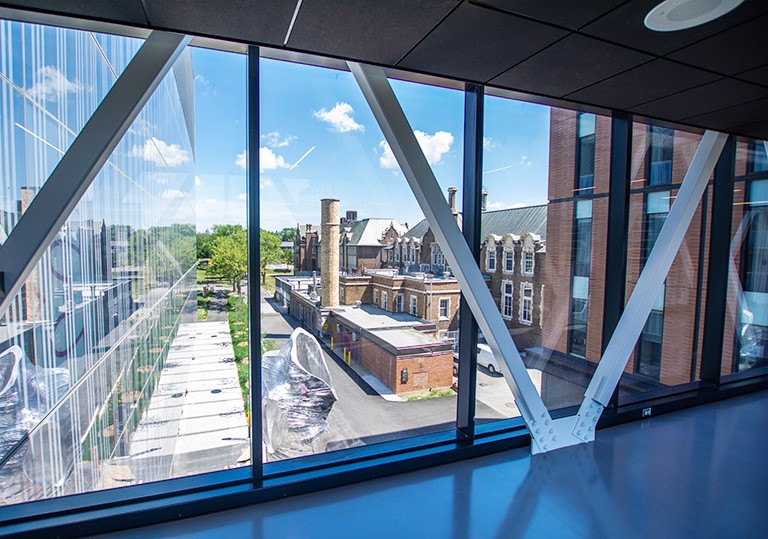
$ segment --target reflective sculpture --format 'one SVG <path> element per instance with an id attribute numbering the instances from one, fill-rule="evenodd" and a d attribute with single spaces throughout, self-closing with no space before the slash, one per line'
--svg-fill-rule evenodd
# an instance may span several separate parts
<path id="1" fill-rule="evenodd" d="M 262 369 L 263 433 L 267 460 L 280 460 L 325 451 L 327 440 L 327 418 L 337 398 L 333 386 L 330 374 L 319 343 L 313 336 L 301 328 L 296 328 L 281 350 L 263 353 Z"/>

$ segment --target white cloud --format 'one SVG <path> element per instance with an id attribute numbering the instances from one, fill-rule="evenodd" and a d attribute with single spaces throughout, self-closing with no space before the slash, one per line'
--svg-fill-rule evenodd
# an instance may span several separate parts
<path id="1" fill-rule="evenodd" d="M 200 186 L 204 185 L 202 181 L 199 176 L 196 175 L 195 178 L 195 186 Z"/>
<path id="2" fill-rule="evenodd" d="M 167 166 L 173 168 L 179 165 L 190 161 L 191 157 L 189 151 L 182 149 L 180 145 L 167 143 L 162 140 L 155 137 L 151 137 L 142 145 L 135 145 L 131 150 L 128 155 L 134 157 L 139 157 L 159 165 L 167 164 Z"/>
<path id="3" fill-rule="evenodd" d="M 210 83 L 210 81 L 205 77 L 201 74 L 198 74 L 194 76 L 194 81 L 204 87 L 208 87 Z"/>
<path id="4" fill-rule="evenodd" d="M 532 162 L 528 157 L 527 155 L 521 155 L 520 161 L 518 163 L 519 165 L 528 167 L 532 166 Z"/>
<path id="5" fill-rule="evenodd" d="M 69 93 L 73 93 L 84 89 L 83 85 L 76 81 L 69 81 L 64 74 L 54 66 L 44 66 L 39 69 L 37 73 L 36 82 L 26 91 L 32 98 L 40 100 L 51 101 L 64 97 Z"/>
<path id="6" fill-rule="evenodd" d="M 514 203 L 509 207 L 512 209 L 527 207 L 525 203 L 517 202 L 518 203 Z"/>
<path id="7" fill-rule="evenodd" d="M 245 193 L 241 193 L 237 195 L 238 200 L 245 201 L 247 200 L 247 194 Z"/>
<path id="8" fill-rule="evenodd" d="M 278 131 L 273 131 L 264 135 L 261 135 L 261 139 L 267 147 L 272 148 L 276 148 L 283 147 L 287 146 L 296 140 L 298 137 L 289 135 L 287 136 L 282 136 Z"/>
<path id="9" fill-rule="evenodd" d="M 483 148 L 486 150 L 490 150 L 496 147 L 496 145 L 492 138 L 488 137 L 483 137 Z"/>
<path id="10" fill-rule="evenodd" d="M 418 130 L 414 130 L 414 134 L 430 165 L 439 164 L 443 157 L 451 148 L 454 138 L 451 133 L 444 131 L 437 131 L 433 136 Z M 398 166 L 396 159 L 388 143 L 383 139 L 379 144 L 379 162 L 381 167 L 387 169 L 396 169 Z"/>
<path id="11" fill-rule="evenodd" d="M 183 191 L 176 189 L 166 189 L 161 195 L 161 197 L 168 200 L 172 200 L 181 199 L 185 197 Z"/>
<path id="12" fill-rule="evenodd" d="M 260 147 L 259 156 L 259 162 L 260 172 L 282 168 L 283 169 L 288 169 L 291 165 L 282 156 L 275 154 L 273 150 L 264 146 Z M 247 168 L 247 152 L 245 149 L 242 153 L 237 154 L 235 164 L 244 170 Z"/>
<path id="13" fill-rule="evenodd" d="M 208 199 L 203 199 L 202 202 L 208 204 L 217 204 L 218 202 L 218 200 L 214 198 L 206 198 Z"/>
<path id="14" fill-rule="evenodd" d="M 341 133 L 356 131 L 364 132 L 364 126 L 356 122 L 352 117 L 355 112 L 352 106 L 345 102 L 337 102 L 335 106 L 329 110 L 323 108 L 313 112 L 314 117 L 329 124 L 334 131 Z"/>
<path id="15" fill-rule="evenodd" d="M 263 177 L 261 178 L 260 179 L 260 188 L 265 188 L 274 187 L 274 181 L 268 178 Z"/>

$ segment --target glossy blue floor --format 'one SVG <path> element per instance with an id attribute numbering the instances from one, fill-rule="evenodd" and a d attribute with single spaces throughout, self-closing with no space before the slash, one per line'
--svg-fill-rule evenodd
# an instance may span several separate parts
<path id="1" fill-rule="evenodd" d="M 708 538 L 768 536 L 768 392 L 764 391 L 600 431 L 596 443 L 532 457 L 523 448 L 403 475 L 197 518 L 124 532 L 120 537 L 268 537 L 273 538 L 408 537 L 515 537 Z"/>

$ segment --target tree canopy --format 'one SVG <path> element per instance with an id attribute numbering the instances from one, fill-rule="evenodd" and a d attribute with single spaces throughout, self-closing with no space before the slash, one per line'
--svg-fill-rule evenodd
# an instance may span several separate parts
<path id="1" fill-rule="evenodd" d="M 231 230 L 231 233 L 216 236 L 216 226 L 214 230 L 214 236 L 211 249 L 212 253 L 209 271 L 231 281 L 233 286 L 233 291 L 240 292 L 242 279 L 246 276 L 248 267 L 247 244 L 247 237 L 246 232 L 240 225 L 236 225 L 239 229 Z"/>
<path id="2" fill-rule="evenodd" d="M 261 229 L 260 232 L 260 255 L 262 283 L 266 281 L 266 275 L 267 265 L 272 264 L 279 263 L 284 260 L 284 255 L 281 246 L 281 239 L 277 234 Z"/>

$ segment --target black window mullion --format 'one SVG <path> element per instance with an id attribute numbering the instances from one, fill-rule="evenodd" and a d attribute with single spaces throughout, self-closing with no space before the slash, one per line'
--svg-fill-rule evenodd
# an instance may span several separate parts
<path id="1" fill-rule="evenodd" d="M 736 144 L 734 136 L 729 136 L 717 163 L 714 174 L 712 217 L 710 233 L 709 265 L 707 275 L 707 294 L 705 307 L 703 340 L 701 358 L 701 381 L 719 386 L 724 336 L 725 308 L 726 310 L 729 270 L 734 177 Z"/>
<path id="2" fill-rule="evenodd" d="M 606 250 L 604 300 L 602 334 L 602 351 L 604 351 L 613 333 L 624 310 L 626 278 L 629 212 L 629 199 L 632 151 L 633 121 L 631 115 L 614 111 L 611 122 L 609 197 Z M 611 400 L 612 407 L 617 407 L 619 391 L 617 386 Z"/>
<path id="3" fill-rule="evenodd" d="M 475 260 L 479 260 L 480 248 L 482 177 L 484 98 L 484 87 L 467 83 L 465 90 L 464 128 L 464 162 L 463 177 L 462 218 L 463 234 Z M 470 439 L 474 437 L 475 430 L 477 348 L 477 323 L 465 299 L 462 294 L 459 310 L 460 323 L 457 413 L 456 424 L 457 429 Z"/>
<path id="4" fill-rule="evenodd" d="M 248 286 L 247 290 L 249 319 L 250 393 L 251 453 L 252 478 L 255 486 L 260 486 L 263 479 L 261 405 L 261 326 L 259 273 L 260 263 L 259 168 L 260 120 L 259 109 L 260 105 L 259 46 L 248 46 L 247 72 L 248 162 L 247 185 L 248 272 Z"/>

